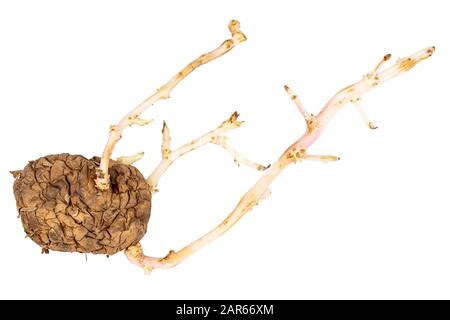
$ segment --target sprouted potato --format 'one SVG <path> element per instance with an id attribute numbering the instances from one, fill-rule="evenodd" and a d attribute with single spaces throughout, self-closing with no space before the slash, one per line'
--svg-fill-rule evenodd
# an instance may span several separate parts
<path id="1" fill-rule="evenodd" d="M 390 54 L 385 55 L 371 72 L 367 74 L 359 81 L 342 89 L 331 98 L 317 115 L 309 113 L 294 92 L 287 86 L 283 87 L 306 121 L 306 131 L 299 139 L 287 147 L 275 162 L 267 166 L 256 163 L 246 158 L 229 145 L 225 133 L 242 125 L 236 112 L 214 129 L 198 138 L 175 149 L 171 147 L 169 126 L 164 122 L 162 132 L 161 162 L 146 179 L 132 164 L 143 157 L 143 152 L 111 160 L 114 147 L 121 138 L 125 128 L 135 125 L 147 125 L 152 121 L 140 118 L 143 112 L 159 100 L 168 99 L 172 90 L 188 75 L 198 67 L 218 58 L 246 40 L 238 21 L 233 20 L 227 25 L 232 36 L 215 49 L 202 55 L 190 63 L 153 94 L 122 118 L 117 124 L 110 127 L 110 134 L 101 158 L 87 159 L 80 155 L 59 154 L 46 156 L 30 162 L 23 170 L 11 171 L 15 179 L 14 190 L 18 211 L 26 234 L 46 252 L 50 250 L 111 255 L 123 250 L 131 262 L 143 268 L 147 274 L 156 268 L 170 268 L 176 265 L 207 244 L 221 236 L 258 203 L 270 195 L 269 185 L 288 165 L 306 160 L 327 162 L 340 160 L 337 156 L 308 154 L 308 149 L 320 136 L 334 115 L 348 103 L 354 103 L 368 129 L 376 129 L 360 106 L 361 95 L 400 74 L 410 70 L 418 63 L 430 57 L 435 51 L 435 47 L 428 47 L 404 58 L 398 59 L 395 64 L 382 70 L 383 65 L 391 58 Z M 172 250 L 163 258 L 145 256 L 139 242 L 145 234 L 150 216 L 152 195 L 157 191 L 158 181 L 172 163 L 185 154 L 207 144 L 214 144 L 229 152 L 237 164 L 243 164 L 265 173 L 242 197 L 232 212 L 216 227 L 199 238 L 177 251 Z"/>

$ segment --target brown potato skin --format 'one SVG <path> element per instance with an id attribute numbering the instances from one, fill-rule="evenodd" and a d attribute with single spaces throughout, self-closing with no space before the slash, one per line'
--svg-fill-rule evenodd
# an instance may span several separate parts
<path id="1" fill-rule="evenodd" d="M 99 162 L 99 158 L 88 159 L 80 155 L 72 155 L 66 153 L 45 156 L 28 163 L 23 170 L 13 172 L 15 180 L 13 189 L 19 214 L 26 234 L 46 252 L 50 250 L 68 252 L 77 252 L 112 255 L 129 247 L 137 244 L 146 232 L 151 210 L 151 193 L 149 187 L 141 173 L 134 166 L 121 164 L 111 160 L 109 170 L 111 186 L 107 191 L 100 191 L 96 189 L 94 181 Z"/>

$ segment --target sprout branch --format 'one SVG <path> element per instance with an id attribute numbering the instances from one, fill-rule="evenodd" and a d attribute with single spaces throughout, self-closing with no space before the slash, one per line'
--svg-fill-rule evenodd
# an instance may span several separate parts
<path id="1" fill-rule="evenodd" d="M 174 150 L 171 150 L 170 145 L 170 132 L 166 122 L 164 122 L 162 132 L 162 144 L 161 148 L 162 156 L 162 160 L 147 179 L 147 181 L 150 186 L 152 192 L 156 191 L 157 185 L 160 178 L 173 162 L 185 154 L 209 143 L 220 146 L 232 155 L 236 164 L 242 164 L 261 171 L 266 169 L 266 167 L 260 164 L 258 164 L 246 158 L 239 153 L 228 144 L 227 143 L 227 138 L 224 133 L 233 129 L 240 127 L 243 122 L 237 120 L 239 115 L 236 111 L 228 119 L 223 122 L 215 129 L 194 140 L 193 140 Z"/>
<path id="2" fill-rule="evenodd" d="M 130 165 L 142 159 L 144 155 L 144 152 L 140 152 L 138 153 L 133 155 L 127 156 L 118 157 L 116 161 L 121 164 Z"/>
<path id="3" fill-rule="evenodd" d="M 197 68 L 223 55 L 228 52 L 237 45 L 246 40 L 245 36 L 240 30 L 240 25 L 238 21 L 233 20 L 229 23 L 228 28 L 231 34 L 231 39 L 226 40 L 218 47 L 214 50 L 200 56 L 185 67 L 154 93 L 142 102 L 134 109 L 122 118 L 118 124 L 111 126 L 110 131 L 109 138 L 103 152 L 99 168 L 97 169 L 96 186 L 99 190 L 107 190 L 109 187 L 109 176 L 108 172 L 109 162 L 114 148 L 117 142 L 121 139 L 123 130 L 127 127 L 134 124 L 141 125 L 145 125 L 151 121 L 139 118 L 142 112 L 159 100 L 168 99 L 173 88 L 188 75 Z"/>
<path id="4" fill-rule="evenodd" d="M 246 192 L 232 212 L 226 217 L 224 221 L 207 233 L 178 251 L 171 250 L 165 257 L 157 258 L 145 256 L 140 244 L 128 248 L 125 253 L 131 262 L 143 268 L 147 273 L 156 268 L 170 268 L 181 262 L 207 244 L 218 238 L 227 231 L 249 211 L 256 205 L 270 194 L 269 187 L 271 183 L 288 165 L 304 159 L 309 160 L 333 161 L 339 158 L 331 156 L 316 156 L 307 154 L 307 150 L 319 137 L 335 114 L 346 104 L 360 98 L 366 92 L 404 72 L 409 70 L 421 61 L 431 56 L 435 49 L 430 47 L 397 61 L 394 65 L 380 72 L 381 66 L 389 59 L 390 55 L 386 55 L 376 67 L 360 81 L 344 88 L 331 98 L 317 115 L 311 118 L 292 91 L 288 87 L 284 88 L 297 106 L 307 122 L 306 132 L 296 141 L 288 147 L 257 182 Z"/>

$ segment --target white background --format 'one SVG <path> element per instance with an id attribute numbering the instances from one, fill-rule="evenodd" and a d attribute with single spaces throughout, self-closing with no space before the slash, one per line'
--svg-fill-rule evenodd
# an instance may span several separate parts
<path id="1" fill-rule="evenodd" d="M 1 123 L 0 298 L 309 298 L 450 298 L 449 136 L 449 26 L 446 1 L 227 1 L 1 1 L 0 6 L 0 114 Z M 156 119 L 152 125 L 126 130 L 115 151 L 114 157 L 145 151 L 147 156 L 136 165 L 147 176 L 159 160 L 161 124 L 165 118 L 171 129 L 174 147 L 211 130 L 237 109 L 246 125 L 230 134 L 230 143 L 248 157 L 266 164 L 275 160 L 304 130 L 304 121 L 283 90 L 283 84 L 290 84 L 311 112 L 317 112 L 334 93 L 369 72 L 384 54 L 392 53 L 394 59 L 435 44 L 435 56 L 364 96 L 361 103 L 378 130 L 368 130 L 351 104 L 339 113 L 310 153 L 340 155 L 340 162 L 327 164 L 306 162 L 289 167 L 272 185 L 272 196 L 243 218 L 229 233 L 171 270 L 157 270 L 147 277 L 121 254 L 110 257 L 76 254 L 52 252 L 41 256 L 39 247 L 24 236 L 12 192 L 13 177 L 7 171 L 23 168 L 28 161 L 48 154 L 66 152 L 89 157 L 100 154 L 107 139 L 107 128 L 199 54 L 211 50 L 228 37 L 227 24 L 231 18 L 239 19 L 249 40 L 225 56 L 195 71 L 174 90 L 170 99 L 157 104 L 142 116 Z M 229 213 L 242 195 L 261 174 L 245 167 L 236 167 L 226 152 L 212 145 L 191 153 L 171 167 L 160 183 L 160 193 L 155 195 L 148 233 L 142 242 L 148 255 L 160 256 L 191 241 L 217 224 Z"/>

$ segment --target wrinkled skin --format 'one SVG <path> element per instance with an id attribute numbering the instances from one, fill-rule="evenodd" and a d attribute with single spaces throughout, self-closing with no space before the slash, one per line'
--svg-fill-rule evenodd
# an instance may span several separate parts
<path id="1" fill-rule="evenodd" d="M 135 167 L 111 161 L 109 171 L 111 182 L 111 189 L 104 191 L 98 191 L 95 186 L 95 170 L 98 166 L 98 158 L 89 160 L 79 155 L 60 154 L 46 156 L 30 162 L 23 170 L 12 172 L 15 178 L 14 191 L 18 210 L 26 235 L 43 248 L 43 252 L 50 250 L 69 252 L 79 252 L 111 255 L 138 243 L 146 232 L 151 209 L 151 192 L 143 176 Z"/>

